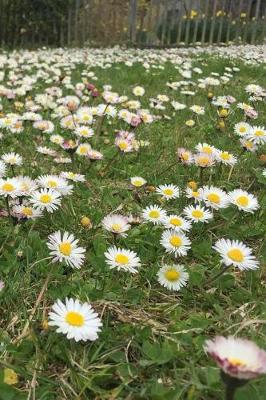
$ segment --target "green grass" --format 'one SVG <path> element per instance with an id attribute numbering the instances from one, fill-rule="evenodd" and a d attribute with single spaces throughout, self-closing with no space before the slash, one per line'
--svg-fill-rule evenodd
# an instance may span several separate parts
<path id="1" fill-rule="evenodd" d="M 205 90 L 198 90 L 196 96 L 187 100 L 189 105 L 195 104 L 206 105 L 206 114 L 198 118 L 193 128 L 186 127 L 184 122 L 194 116 L 190 110 L 179 111 L 173 116 L 170 104 L 164 113 L 173 117 L 136 128 L 137 136 L 151 143 L 140 152 L 117 157 L 103 178 L 99 173 L 118 150 L 113 146 L 115 129 L 126 128 L 125 124 L 116 120 L 110 126 L 105 122 L 102 136 L 95 148 L 104 153 L 105 159 L 91 164 L 76 156 L 73 166 L 57 165 L 49 158 L 35 152 L 35 142 L 40 142 L 51 147 L 45 134 L 41 135 L 28 124 L 21 135 L 5 135 L 2 144 L 1 154 L 14 150 L 23 156 L 24 163 L 15 173 L 36 176 L 69 170 L 86 174 L 87 184 L 75 184 L 74 194 L 63 199 L 62 206 L 59 210 L 36 221 L 11 226 L 7 218 L 1 218 L 1 276 L 6 285 L 0 296 L 1 317 L 0 334 L 1 365 L 15 370 L 19 376 L 19 383 L 12 387 L 0 382 L 0 400 L 34 399 L 39 400 L 87 399 L 222 400 L 224 393 L 217 366 L 204 354 L 203 345 L 205 340 L 218 334 L 226 335 L 235 334 L 250 338 L 263 347 L 266 335 L 265 290 L 265 271 L 263 267 L 264 244 L 263 181 L 260 177 L 263 165 L 259 158 L 264 149 L 260 147 L 258 154 L 243 154 L 237 137 L 233 132 L 233 125 L 243 119 L 242 112 L 235 107 L 226 122 L 226 130 L 220 131 L 216 129 L 217 116 L 216 109 L 209 106 Z M 133 226 L 127 238 L 118 239 L 118 245 L 137 252 L 142 262 L 140 273 L 133 276 L 108 269 L 103 253 L 112 242 L 112 237 L 99 226 L 104 216 L 118 208 L 122 214 L 139 214 L 145 206 L 159 202 L 158 195 L 142 190 L 141 203 L 137 202 L 129 185 L 129 177 L 137 175 L 143 176 L 152 187 L 165 183 L 173 183 L 184 189 L 188 180 L 199 180 L 199 170 L 195 167 L 185 167 L 179 164 L 167 169 L 176 159 L 176 148 L 182 146 L 193 149 L 196 144 L 204 141 L 240 157 L 228 182 L 229 166 L 219 170 L 214 167 L 212 176 L 205 172 L 203 179 L 227 190 L 240 187 L 256 195 L 262 207 L 255 214 L 239 213 L 232 207 L 216 212 L 213 222 L 195 227 L 189 235 L 192 241 L 192 248 L 187 256 L 178 260 L 188 268 L 190 276 L 189 284 L 179 292 L 169 292 L 158 284 L 156 274 L 163 260 L 170 260 L 159 243 L 162 227 L 153 228 L 148 224 Z M 98 341 L 77 344 L 56 333 L 54 329 L 44 330 L 42 324 L 55 300 L 67 297 L 78 297 L 82 301 L 89 301 L 102 317 L 103 328 Z M 172 100 L 186 101 L 180 94 L 166 87 L 166 81 L 184 80 L 172 64 L 167 63 L 164 70 L 154 69 L 148 74 L 140 64 L 130 68 L 118 63 L 109 69 L 94 68 L 99 89 L 105 84 L 112 84 L 113 90 L 131 97 L 132 88 L 138 83 L 147 91 L 141 101 L 144 107 L 149 107 L 148 98 L 167 93 Z M 212 72 L 223 73 L 225 66 L 239 66 L 241 70 L 229 84 L 212 89 L 215 95 L 232 94 L 240 102 L 249 100 L 243 88 L 249 83 L 265 84 L 265 66 L 247 66 L 240 62 L 202 56 L 193 60 L 193 66 L 201 66 L 204 78 Z M 217 239 L 223 237 L 242 240 L 253 249 L 262 266 L 257 272 L 232 270 L 206 288 L 205 281 L 219 271 L 219 256 L 210 248 Z M 48 264 L 47 236 L 56 230 L 66 230 L 75 234 L 86 251 L 86 261 L 81 270 L 74 270 L 61 264 Z M 266 379 L 260 379 L 239 390 L 236 400 L 264 400 L 266 388 Z M 49 273 L 50 277 L 48 286 L 29 326 L 28 334 L 19 339 Z M 190 201 L 183 197 L 163 205 L 167 211 L 180 212 Z M 260 101 L 257 105 L 259 118 L 254 125 L 266 125 L 265 107 Z M 82 227 L 80 221 L 83 215 L 90 216 L 94 228 L 89 230 Z M 80 65 L 72 74 L 72 82 L 80 82 L 84 65 Z M 44 81 L 36 86 L 30 95 L 42 92 L 48 85 Z M 14 111 L 14 103 L 3 100 L 4 112 Z M 67 136 L 55 119 L 55 132 Z M 29 386 L 35 379 L 39 383 L 29 392 Z M 49 120 L 51 112 L 41 113 Z M 106 138 L 110 139 L 110 144 L 103 143 Z"/>

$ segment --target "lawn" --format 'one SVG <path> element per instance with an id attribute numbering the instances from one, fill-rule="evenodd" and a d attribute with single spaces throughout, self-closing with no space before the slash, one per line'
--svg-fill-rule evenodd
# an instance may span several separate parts
<path id="1" fill-rule="evenodd" d="M 260 49 L 241 49 L 241 57 L 237 58 L 235 49 L 223 50 L 220 56 L 207 51 L 190 52 L 173 50 L 116 50 L 42 50 L 32 53 L 24 51 L 0 54 L 0 110 L 1 154 L 3 161 L 0 165 L 1 256 L 0 400 L 122 399 L 183 400 L 224 400 L 224 390 L 218 366 L 204 351 L 205 341 L 221 335 L 248 338 L 265 349 L 266 326 L 265 301 L 265 211 L 265 128 L 265 64 L 259 59 Z M 82 303 L 89 302 L 103 323 L 95 337 L 78 341 L 68 338 L 51 325 L 51 308 L 58 299 L 65 303 L 65 298 L 77 299 Z M 244 268 L 231 264 L 226 267 L 218 250 L 212 247 L 221 239 L 237 240 L 250 248 L 258 264 L 249 264 Z M 79 263 L 67 263 L 70 248 L 65 248 L 56 262 L 51 251 L 51 235 L 58 231 L 72 233 L 84 251 L 77 256 Z M 180 264 L 188 275 L 183 286 L 171 290 L 158 281 L 158 272 L 163 266 Z M 265 399 L 266 379 L 261 377 L 238 390 L 235 400 L 261 400 Z M 159 213 L 190 218 L 187 230 L 170 230 L 163 220 L 142 211 L 153 205 L 159 206 Z M 108 264 L 106 254 L 114 246 L 126 257 L 124 250 L 131 250 L 139 260 L 134 267 L 126 269 L 126 262 Z M 183 154 L 198 153 L 198 143 L 214 146 L 213 155 L 201 151 L 200 155 L 210 157 L 206 167 L 200 167 L 194 160 L 189 164 Z M 246 192 L 259 203 L 253 208 L 237 206 L 229 196 L 236 188 Z M 111 229 L 101 221 L 111 213 L 127 217 L 127 236 L 120 235 L 118 224 Z M 188 244 L 182 253 L 177 244 L 166 248 L 160 241 L 164 233 L 185 235 Z M 184 209 L 197 206 L 204 207 L 203 213 L 213 217 L 203 222 L 195 222 Z M 208 200 L 204 191 L 222 189 L 226 204 L 221 208 Z M 58 204 L 53 211 L 45 209 L 47 202 L 40 205 L 40 193 L 57 196 Z M 241 138 L 236 128 L 237 123 L 248 123 L 251 134 Z M 168 200 L 166 189 L 156 190 L 161 185 L 173 185 L 177 194 Z M 90 109 L 83 113 L 81 107 L 95 107 L 100 104 L 98 115 Z M 80 126 L 86 125 L 88 138 L 77 133 Z M 142 177 L 144 184 L 133 184 L 131 177 Z M 7 182 L 16 187 L 14 192 L 5 192 Z M 100 154 L 90 151 L 90 146 L 83 148 L 79 143 L 87 143 Z M 250 93 L 245 89 L 252 84 L 259 85 Z M 255 151 L 243 146 L 244 137 Z M 122 131 L 135 133 L 133 140 Z M 33 180 L 27 183 L 20 176 L 28 176 Z M 89 123 L 85 113 L 89 113 L 93 123 Z M 254 136 L 255 127 L 263 133 Z M 229 152 L 229 157 L 222 158 L 223 152 Z M 200 192 L 199 200 L 193 192 Z"/>

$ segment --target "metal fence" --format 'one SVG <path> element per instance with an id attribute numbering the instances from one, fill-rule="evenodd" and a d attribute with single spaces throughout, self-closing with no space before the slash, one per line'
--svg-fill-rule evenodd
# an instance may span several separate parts
<path id="1" fill-rule="evenodd" d="M 266 0 L 0 0 L 0 43 L 2 47 L 15 48 L 19 47 L 64 46 L 104 45 L 123 44 L 143 46 L 168 46 L 217 44 L 234 42 L 239 43 L 263 43 L 266 33 Z"/>

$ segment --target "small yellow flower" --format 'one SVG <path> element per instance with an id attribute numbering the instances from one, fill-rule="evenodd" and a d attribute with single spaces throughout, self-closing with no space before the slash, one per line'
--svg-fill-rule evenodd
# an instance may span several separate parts
<path id="1" fill-rule="evenodd" d="M 5 368 L 4 371 L 4 377 L 3 381 L 8 385 L 14 385 L 18 383 L 18 376 L 16 372 L 12 369 L 8 368 Z"/>
<path id="2" fill-rule="evenodd" d="M 42 328 L 45 332 L 46 331 L 49 329 L 48 320 L 46 319 L 45 318 L 42 322 Z"/>
<path id="3" fill-rule="evenodd" d="M 91 228 L 92 226 L 92 225 L 91 221 L 89 217 L 83 216 L 81 219 L 80 224 L 81 222 L 81 225 L 85 228 Z"/>
<path id="4" fill-rule="evenodd" d="M 212 92 L 208 92 L 207 97 L 209 100 L 213 100 L 211 99 L 215 96 L 214 95 Z"/>

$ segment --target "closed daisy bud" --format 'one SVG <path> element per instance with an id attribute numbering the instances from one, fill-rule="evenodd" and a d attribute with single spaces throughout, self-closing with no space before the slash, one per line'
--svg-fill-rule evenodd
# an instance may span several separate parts
<path id="1" fill-rule="evenodd" d="M 47 319 L 45 319 L 43 320 L 41 325 L 43 330 L 46 331 L 49 329 L 49 324 Z"/>
<path id="2" fill-rule="evenodd" d="M 194 190 L 198 189 L 197 188 L 197 183 L 194 181 L 189 181 L 187 184 L 188 187 Z"/>
<path id="3" fill-rule="evenodd" d="M 151 192 L 155 192 L 156 190 L 156 188 L 155 187 L 150 185 L 151 186 L 148 186 L 146 187 L 147 191 Z"/>
<path id="4" fill-rule="evenodd" d="M 189 127 L 193 127 L 195 125 L 195 121 L 193 120 L 187 120 L 185 123 L 185 125 Z"/>
<path id="5" fill-rule="evenodd" d="M 89 217 L 83 216 L 80 221 L 81 225 L 86 228 L 90 228 L 92 227 L 92 223 Z"/>
<path id="6" fill-rule="evenodd" d="M 213 100 L 211 99 L 215 96 L 214 95 L 212 92 L 208 92 L 207 97 L 209 100 Z"/>
<path id="7" fill-rule="evenodd" d="M 218 115 L 219 113 L 219 117 L 224 118 L 228 117 L 229 113 L 229 110 L 224 108 L 220 110 L 219 109 Z"/>
<path id="8" fill-rule="evenodd" d="M 222 120 L 220 120 L 217 125 L 217 128 L 222 130 L 225 129 L 225 122 Z"/>
<path id="9" fill-rule="evenodd" d="M 4 371 L 4 377 L 3 381 L 8 385 L 14 385 L 18 383 L 18 376 L 16 372 L 13 369 L 9 368 L 5 368 Z"/>

